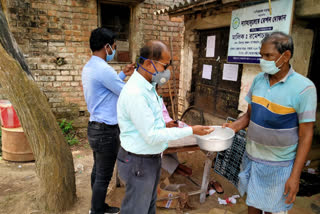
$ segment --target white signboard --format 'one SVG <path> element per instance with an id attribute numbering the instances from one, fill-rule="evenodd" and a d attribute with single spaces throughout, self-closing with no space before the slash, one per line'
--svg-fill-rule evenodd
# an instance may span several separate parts
<path id="1" fill-rule="evenodd" d="M 272 8 L 272 15 L 270 15 L 268 2 L 266 3 L 239 9 L 232 12 L 232 16 L 230 30 L 228 52 L 228 62 L 235 63 L 259 63 L 260 55 L 261 40 L 265 37 L 265 35 L 274 31 L 280 31 L 289 34 L 291 25 L 293 6 L 293 0 L 275 0 L 271 2 Z"/>
<path id="2" fill-rule="evenodd" d="M 238 75 L 238 71 L 239 65 L 237 64 L 224 64 L 223 71 L 223 75 L 222 79 L 224 80 L 233 81 L 237 81 Z"/>
<path id="3" fill-rule="evenodd" d="M 204 64 L 203 67 L 202 77 L 203 79 L 207 79 L 211 80 L 212 69 L 212 65 L 208 65 Z"/>
<path id="4" fill-rule="evenodd" d="M 215 53 L 215 48 L 216 36 L 208 36 L 207 39 L 206 53 L 206 57 L 214 57 Z"/>

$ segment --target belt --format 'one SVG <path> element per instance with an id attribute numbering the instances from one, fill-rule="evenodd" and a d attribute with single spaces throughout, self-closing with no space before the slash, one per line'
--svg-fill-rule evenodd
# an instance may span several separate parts
<path id="1" fill-rule="evenodd" d="M 89 121 L 88 125 L 89 124 L 91 126 L 93 126 L 100 129 L 107 129 L 114 128 L 118 128 L 118 124 L 113 125 L 109 125 L 104 123 L 100 123 L 95 121 Z"/>
<path id="2" fill-rule="evenodd" d="M 161 153 L 159 154 L 137 154 L 126 151 L 124 148 L 120 147 L 123 151 L 129 155 L 130 155 L 138 157 L 149 158 L 160 158 L 162 154 Z"/>

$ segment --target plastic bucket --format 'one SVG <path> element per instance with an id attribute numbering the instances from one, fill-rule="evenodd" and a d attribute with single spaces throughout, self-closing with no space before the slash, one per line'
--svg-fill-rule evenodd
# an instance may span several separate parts
<path id="1" fill-rule="evenodd" d="M 16 128 L 21 127 L 18 117 L 10 101 L 6 100 L 0 100 L 0 118 L 2 126 L 6 128 Z"/>

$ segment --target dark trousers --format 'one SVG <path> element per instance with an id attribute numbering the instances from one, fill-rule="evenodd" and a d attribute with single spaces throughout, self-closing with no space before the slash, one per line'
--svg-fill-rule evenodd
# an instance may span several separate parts
<path id="1" fill-rule="evenodd" d="M 104 124 L 93 122 L 89 122 L 88 127 L 88 139 L 91 147 L 93 151 L 94 163 L 91 176 L 92 199 L 91 202 L 91 212 L 95 214 L 103 214 L 105 209 L 105 200 L 108 187 L 110 181 L 112 177 L 114 167 L 120 143 L 119 136 L 120 132 L 117 125 L 111 126 Z"/>
<path id="2" fill-rule="evenodd" d="M 161 157 L 140 157 L 133 155 L 129 154 L 124 150 L 120 147 L 118 155 L 117 161 L 119 176 L 126 185 L 126 189 L 125 196 L 122 202 L 121 209 L 121 214 L 155 214 L 156 212 L 157 186 L 159 181 L 161 164 Z"/>

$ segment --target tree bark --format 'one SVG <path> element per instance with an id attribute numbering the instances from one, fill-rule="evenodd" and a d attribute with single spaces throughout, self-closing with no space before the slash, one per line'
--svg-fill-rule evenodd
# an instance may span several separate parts
<path id="1" fill-rule="evenodd" d="M 6 8 L 5 5 L 5 1 L 1 0 L 0 9 L 0 42 L 2 45 L 11 56 L 18 61 L 23 70 L 28 76 L 28 77 L 33 79 L 30 71 L 24 58 L 22 53 L 9 29 L 4 9 Z"/>
<path id="2" fill-rule="evenodd" d="M 76 191 L 74 171 L 73 158 L 69 147 L 65 140 L 63 135 L 51 110 L 46 97 L 40 90 L 34 81 L 32 81 L 32 76 L 22 55 L 10 31 L 1 5 L 3 1 L 1 0 L 0 11 L 0 84 L 3 88 L 7 96 L 13 105 L 18 115 L 20 121 L 33 152 L 35 158 L 36 172 L 40 179 L 39 198 L 39 204 L 43 208 L 49 211 L 57 212 L 68 209 L 74 204 L 76 197 Z"/>

